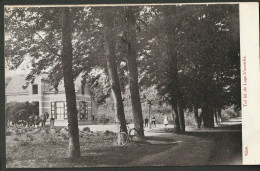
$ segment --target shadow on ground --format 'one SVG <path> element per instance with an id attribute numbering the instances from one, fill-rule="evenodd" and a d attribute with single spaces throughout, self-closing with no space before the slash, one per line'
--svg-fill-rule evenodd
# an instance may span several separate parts
<path id="1" fill-rule="evenodd" d="M 239 124 L 231 125 L 227 124 L 219 125 L 220 126 L 215 128 L 211 131 L 206 131 L 186 132 L 185 135 L 200 137 L 205 138 L 209 140 L 214 142 L 214 147 L 212 148 L 211 155 L 208 161 L 210 165 L 215 165 L 219 164 L 223 165 L 236 164 L 242 165 L 242 127 L 241 123 L 237 123 Z M 214 131 L 217 130 L 219 131 Z"/>
<path id="2" fill-rule="evenodd" d="M 75 167 L 102 167 L 107 166 L 105 167 L 120 166 L 129 166 L 129 163 L 137 159 L 142 158 L 148 156 L 152 156 L 156 154 L 178 145 L 179 144 L 170 144 L 170 143 L 174 141 L 174 139 L 173 138 L 161 137 L 152 137 L 154 136 L 145 139 L 148 141 L 141 142 L 129 143 L 126 145 L 121 147 L 113 146 L 107 146 L 100 149 L 93 150 L 93 149 L 86 150 L 82 149 L 82 157 L 81 157 L 76 160 L 71 161 L 70 159 L 65 159 L 57 160 L 57 162 L 64 163 L 70 163 L 70 166 Z M 154 142 L 168 142 L 169 144 L 158 144 L 154 143 Z M 151 141 L 153 141 L 153 143 L 150 142 Z"/>

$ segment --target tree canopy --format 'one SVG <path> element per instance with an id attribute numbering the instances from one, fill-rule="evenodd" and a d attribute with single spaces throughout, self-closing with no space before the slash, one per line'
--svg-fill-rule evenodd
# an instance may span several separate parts
<path id="1" fill-rule="evenodd" d="M 152 87 L 156 89 L 156 101 L 161 104 L 166 103 L 172 106 L 176 113 L 174 117 L 181 120 L 183 110 L 190 110 L 196 113 L 195 109 L 202 107 L 205 126 L 212 127 L 213 111 L 229 106 L 234 105 L 237 110 L 241 110 L 240 75 L 240 51 L 239 28 L 239 18 L 238 5 L 221 4 L 209 5 L 168 5 L 140 6 L 128 7 L 124 6 L 112 7 L 70 7 L 70 13 L 72 32 L 72 72 L 74 80 L 81 72 L 86 81 L 92 89 L 92 93 L 99 104 L 105 103 L 111 92 L 109 81 L 106 57 L 106 42 L 111 43 L 114 50 L 113 58 L 115 59 L 121 90 L 124 96 L 126 90 L 132 87 L 131 81 L 135 81 L 131 96 L 135 95 L 135 101 L 149 100 L 148 96 L 142 96 L 140 100 L 139 90 L 142 94 Z M 60 16 L 62 12 L 62 8 L 53 7 L 41 8 L 5 8 L 5 30 L 6 34 L 5 47 L 5 56 L 8 66 L 12 69 L 17 67 L 24 60 L 24 56 L 30 54 L 32 66 L 31 72 L 27 77 L 31 82 L 36 75 L 48 70 L 50 80 L 56 87 L 63 75 L 62 64 L 62 20 Z M 110 42 L 104 34 L 104 16 L 102 11 L 107 8 L 111 8 L 110 13 L 113 17 L 113 23 L 109 28 Z M 138 106 L 136 113 L 142 114 Z"/>

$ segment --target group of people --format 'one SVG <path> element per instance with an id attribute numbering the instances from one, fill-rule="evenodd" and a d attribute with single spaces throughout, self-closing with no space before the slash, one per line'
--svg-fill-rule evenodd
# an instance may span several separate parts
<path id="1" fill-rule="evenodd" d="M 151 125 L 154 125 L 156 128 L 156 120 L 154 115 L 151 119 Z M 166 128 L 168 124 L 168 116 L 165 116 L 164 119 L 163 123 L 165 126 Z M 148 127 L 148 124 L 149 120 L 147 116 L 144 121 L 145 121 L 145 127 Z"/>

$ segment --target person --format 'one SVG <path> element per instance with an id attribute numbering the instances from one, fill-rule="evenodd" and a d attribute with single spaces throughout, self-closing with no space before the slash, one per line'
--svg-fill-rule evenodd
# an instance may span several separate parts
<path id="1" fill-rule="evenodd" d="M 47 120 L 49 116 L 48 112 L 46 112 L 42 115 L 41 119 L 42 123 L 42 127 L 45 127 L 46 120 Z"/>
<path id="2" fill-rule="evenodd" d="M 165 116 L 164 119 L 164 124 L 166 128 L 168 124 L 168 116 Z"/>
<path id="3" fill-rule="evenodd" d="M 156 116 L 153 116 L 152 119 L 152 125 L 153 123 L 156 128 L 155 117 Z"/>
<path id="4" fill-rule="evenodd" d="M 148 128 L 148 120 L 149 122 L 148 117 L 146 117 L 145 120 L 145 128 L 147 126 Z"/>

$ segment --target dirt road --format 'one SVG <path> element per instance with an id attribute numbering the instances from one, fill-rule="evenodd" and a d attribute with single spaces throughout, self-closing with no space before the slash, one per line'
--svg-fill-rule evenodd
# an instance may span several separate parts
<path id="1" fill-rule="evenodd" d="M 181 138 L 181 142 L 166 151 L 163 151 L 159 153 L 141 158 L 129 163 L 129 166 L 159 166 L 194 165 L 237 165 L 242 164 L 242 153 L 241 155 L 242 147 L 241 120 L 235 120 L 223 123 L 218 127 L 213 130 L 202 130 L 190 131 L 183 135 L 173 135 L 169 133 L 160 134 L 162 133 L 153 134 L 152 136 L 158 137 L 158 136 L 171 139 L 180 140 Z"/>

